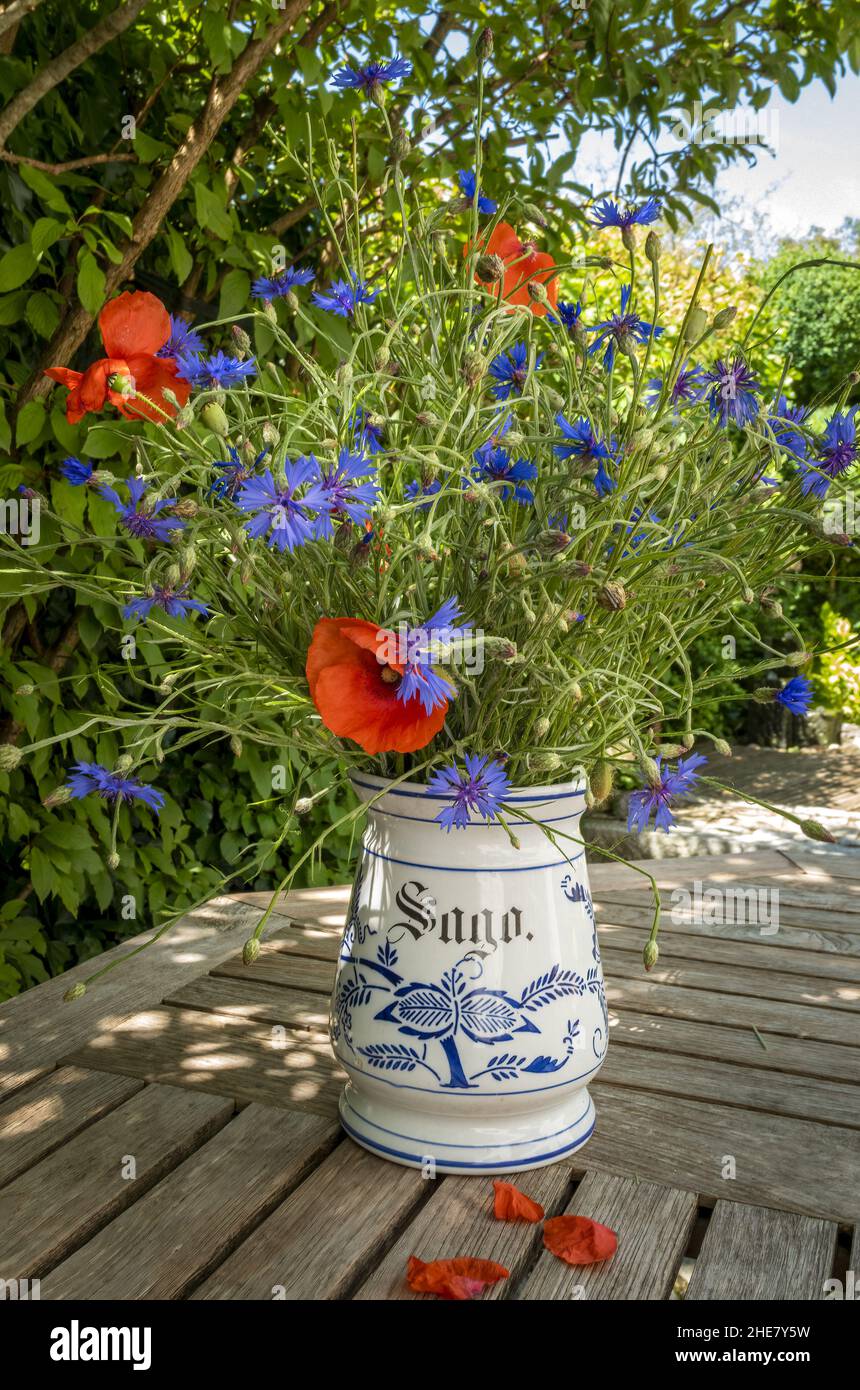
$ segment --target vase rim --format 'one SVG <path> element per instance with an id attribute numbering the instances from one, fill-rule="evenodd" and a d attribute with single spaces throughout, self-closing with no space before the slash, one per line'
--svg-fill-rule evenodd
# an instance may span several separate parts
<path id="1" fill-rule="evenodd" d="M 412 799 L 416 798 L 426 803 L 453 801 L 455 796 L 430 790 L 425 782 L 404 781 L 354 769 L 349 772 L 349 779 L 357 793 L 361 795 L 361 789 L 383 792 L 388 795 Z M 561 782 L 524 787 L 520 786 L 511 787 L 503 799 L 507 803 L 531 803 L 539 801 L 553 801 L 570 797 L 584 798 L 586 783 L 584 772 L 580 770 L 579 775 Z"/>

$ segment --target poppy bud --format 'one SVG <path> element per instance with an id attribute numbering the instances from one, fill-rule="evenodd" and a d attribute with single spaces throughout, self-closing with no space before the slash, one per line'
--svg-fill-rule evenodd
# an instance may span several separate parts
<path id="1" fill-rule="evenodd" d="M 119 868 L 121 860 L 119 855 L 115 850 L 106 857 L 106 864 L 109 870 L 114 871 Z"/>
<path id="2" fill-rule="evenodd" d="M 657 962 L 659 955 L 659 949 L 656 941 L 650 940 L 646 944 L 643 953 L 643 963 L 646 971 L 650 971 Z"/>
<path id="3" fill-rule="evenodd" d="M 352 365 L 347 359 L 339 364 L 335 374 L 335 378 L 338 386 L 343 389 L 347 389 L 352 385 L 354 377 L 354 373 Z"/>
<path id="4" fill-rule="evenodd" d="M 715 750 L 721 755 L 727 757 L 732 757 L 732 749 L 730 744 L 725 740 L 721 738 L 714 738 L 714 744 Z"/>
<path id="5" fill-rule="evenodd" d="M 280 435 L 278 430 L 272 421 L 267 420 L 262 424 L 261 434 L 262 442 L 270 448 L 276 446 L 280 439 Z"/>
<path id="6" fill-rule="evenodd" d="M 548 225 L 547 219 L 541 210 L 534 203 L 527 202 L 522 204 L 522 209 L 525 220 L 542 229 L 546 229 Z"/>
<path id="7" fill-rule="evenodd" d="M 63 997 L 64 1002 L 71 1003 L 84 996 L 86 992 L 86 986 L 82 981 L 69 988 L 64 994 Z"/>
<path id="8" fill-rule="evenodd" d="M 694 306 L 689 313 L 683 334 L 684 342 L 693 343 L 704 333 L 707 327 L 708 319 L 705 310 L 698 306 Z"/>
<path id="9" fill-rule="evenodd" d="M 621 584 L 614 581 L 607 581 L 598 591 L 596 598 L 597 604 L 608 611 L 621 611 L 626 607 L 627 597 L 626 591 Z"/>
<path id="10" fill-rule="evenodd" d="M 233 733 L 230 738 L 230 746 L 234 756 L 239 757 L 242 755 L 243 747 L 242 741 L 238 734 Z"/>
<path id="11" fill-rule="evenodd" d="M 243 964 L 249 966 L 255 963 L 260 954 L 260 945 L 259 941 L 255 936 L 247 940 L 243 948 Z"/>
<path id="12" fill-rule="evenodd" d="M 546 716 L 542 716 L 537 721 L 535 725 L 535 737 L 542 740 L 550 730 L 550 721 Z"/>
<path id="13" fill-rule="evenodd" d="M 17 747 L 9 743 L 5 743 L 0 746 L 0 771 L 9 772 L 13 771 L 19 766 L 23 759 L 23 755 Z"/>
<path id="14" fill-rule="evenodd" d="M 489 27 L 485 27 L 478 36 L 475 49 L 476 55 L 480 62 L 485 62 L 493 55 L 494 41 L 493 30 Z"/>
<path id="15" fill-rule="evenodd" d="M 397 164 L 407 158 L 411 151 L 411 142 L 407 133 L 403 128 L 397 128 L 389 144 L 389 158 L 391 162 Z"/>
<path id="16" fill-rule="evenodd" d="M 197 552 L 196 548 L 191 542 L 179 548 L 179 561 L 183 580 L 188 578 L 195 566 L 197 561 Z"/>
<path id="17" fill-rule="evenodd" d="M 730 306 L 717 312 L 714 317 L 712 325 L 714 329 L 721 330 L 727 327 L 733 322 L 737 315 L 737 307 Z"/>
<path id="18" fill-rule="evenodd" d="M 526 760 L 529 770 L 540 773 L 554 773 L 562 766 L 562 760 L 558 754 L 548 751 L 529 755 Z"/>
<path id="19" fill-rule="evenodd" d="M 785 664 L 797 669 L 807 664 L 811 659 L 811 653 L 804 651 L 798 651 L 785 655 Z"/>
<path id="20" fill-rule="evenodd" d="M 476 350 L 471 350 L 465 354 L 463 369 L 463 375 L 468 385 L 473 388 L 479 383 L 485 372 L 487 364 L 486 360 L 481 353 Z"/>
<path id="21" fill-rule="evenodd" d="M 589 778 L 590 788 L 596 804 L 604 802 L 611 794 L 614 782 L 614 769 L 605 759 L 601 759 L 595 766 Z"/>
<path id="22" fill-rule="evenodd" d="M 224 437 L 228 435 L 230 426 L 228 419 L 222 407 L 214 401 L 210 401 L 202 408 L 201 417 L 207 428 L 217 435 Z"/>
<path id="23" fill-rule="evenodd" d="M 485 254 L 478 257 L 475 267 L 475 275 L 479 281 L 487 283 L 494 283 L 502 280 L 505 272 L 505 264 L 497 254 Z"/>
<path id="24" fill-rule="evenodd" d="M 662 758 L 672 759 L 683 755 L 687 750 L 684 744 L 679 743 L 673 744 L 660 745 L 659 753 Z"/>
<path id="25" fill-rule="evenodd" d="M 174 685 L 179 678 L 180 673 L 175 671 L 166 674 L 160 683 L 158 688 L 160 693 L 165 695 L 171 693 Z"/>
<path id="26" fill-rule="evenodd" d="M 544 305 L 549 303 L 546 287 L 540 281 L 529 281 L 527 285 L 528 296 L 532 303 Z"/>
<path id="27" fill-rule="evenodd" d="M 805 836 L 821 843 L 836 843 L 836 839 L 829 830 L 818 822 L 813 820 L 804 820 L 800 822 L 800 829 Z"/>
<path id="28" fill-rule="evenodd" d="M 231 335 L 233 339 L 236 354 L 241 361 L 245 356 L 251 352 L 251 339 L 245 330 L 238 324 L 233 324 L 231 328 Z"/>
<path id="29" fill-rule="evenodd" d="M 679 741 L 687 752 L 693 748 L 695 741 L 694 735 L 690 732 L 683 733 Z"/>
<path id="30" fill-rule="evenodd" d="M 645 243 L 645 253 L 646 257 L 652 265 L 656 267 L 659 262 L 662 247 L 661 240 L 657 233 L 652 230 L 648 233 Z"/>
<path id="31" fill-rule="evenodd" d="M 294 807 L 294 813 L 300 817 L 309 813 L 313 806 L 313 799 L 306 797 L 302 797 L 297 800 Z"/>

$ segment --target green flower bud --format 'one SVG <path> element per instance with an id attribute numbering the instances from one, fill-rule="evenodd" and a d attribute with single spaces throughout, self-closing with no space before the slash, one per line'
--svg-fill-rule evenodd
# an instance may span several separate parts
<path id="1" fill-rule="evenodd" d="M 230 746 L 234 756 L 239 757 L 242 755 L 243 745 L 241 738 L 235 733 L 230 736 Z"/>
<path id="2" fill-rule="evenodd" d="M 658 265 L 662 248 L 661 239 L 653 229 L 648 232 L 645 243 L 645 256 L 654 267 Z"/>
<path id="3" fill-rule="evenodd" d="M 798 668 L 807 664 L 812 658 L 810 653 L 806 651 L 798 651 L 785 655 L 785 664 L 793 668 Z"/>
<path id="4" fill-rule="evenodd" d="M 716 738 L 713 740 L 715 749 L 721 756 L 728 757 L 732 757 L 732 749 L 730 744 L 725 740 L 721 738 Z"/>
<path id="5" fill-rule="evenodd" d="M 106 863 L 109 870 L 114 871 L 120 867 L 120 855 L 114 851 L 107 856 Z"/>
<path id="6" fill-rule="evenodd" d="M 174 425 L 177 430 L 182 430 L 188 427 L 194 421 L 194 409 L 190 402 L 183 406 L 174 419 Z"/>
<path id="7" fill-rule="evenodd" d="M 607 581 L 598 591 L 596 598 L 598 605 L 608 611 L 621 611 L 626 607 L 627 595 L 623 586 L 615 581 Z"/>
<path id="8" fill-rule="evenodd" d="M 475 267 L 475 274 L 482 283 L 494 283 L 502 280 L 505 272 L 505 265 L 501 258 L 496 254 L 478 256 Z"/>
<path id="9" fill-rule="evenodd" d="M 527 765 L 530 771 L 545 774 L 556 772 L 562 765 L 562 761 L 559 755 L 553 752 L 548 751 L 527 755 Z"/>
<path id="10" fill-rule="evenodd" d="M 661 777 L 660 770 L 655 760 L 646 754 L 640 757 L 638 764 L 647 783 L 653 787 L 659 787 L 661 784 Z"/>
<path id="11" fill-rule="evenodd" d="M 243 949 L 243 963 L 247 966 L 254 964 L 258 958 L 261 950 L 259 941 L 255 936 L 247 940 Z"/>
<path id="12" fill-rule="evenodd" d="M 543 716 L 536 721 L 535 728 L 535 737 L 542 740 L 548 733 L 550 729 L 550 722 L 547 717 Z"/>
<path id="13" fill-rule="evenodd" d="M 25 697 L 32 696 L 36 691 L 36 687 L 31 684 L 23 684 L 14 691 L 16 696 Z"/>
<path id="14" fill-rule="evenodd" d="M 227 417 L 222 407 L 214 401 L 210 401 L 202 408 L 201 417 L 207 428 L 217 435 L 226 438 L 229 433 L 230 425 Z"/>
<path id="15" fill-rule="evenodd" d="M 381 82 L 374 82 L 368 89 L 367 94 L 369 101 L 380 109 L 384 109 L 386 102 L 386 92 Z"/>
<path id="16" fill-rule="evenodd" d="M 465 354 L 463 369 L 463 375 L 468 385 L 473 388 L 479 383 L 485 372 L 487 365 L 486 358 L 476 350 L 471 350 Z"/>
<path id="17" fill-rule="evenodd" d="M 19 749 L 14 745 L 9 743 L 0 744 L 0 771 L 9 772 L 13 771 L 19 766 L 23 759 L 23 755 Z"/>
<path id="18" fill-rule="evenodd" d="M 237 356 L 241 360 L 251 352 L 252 346 L 251 339 L 245 330 L 238 324 L 233 324 L 231 328 L 231 335 L 233 339 L 234 347 Z"/>
<path id="19" fill-rule="evenodd" d="M 85 995 L 86 991 L 86 986 L 82 981 L 69 988 L 64 994 L 63 997 L 64 1002 L 70 1003 L 74 1002 Z"/>
<path id="20" fill-rule="evenodd" d="M 183 519 L 192 519 L 198 514 L 199 508 L 198 504 L 195 499 L 189 497 L 180 499 L 173 507 L 172 510 L 174 515 Z"/>
<path id="21" fill-rule="evenodd" d="M 126 753 L 119 756 L 116 761 L 115 766 L 115 771 L 120 774 L 124 774 L 130 770 L 134 765 L 134 759 L 131 755 Z"/>
<path id="22" fill-rule="evenodd" d="M 485 27 L 481 32 L 477 40 L 475 49 L 477 58 L 481 62 L 485 62 L 492 56 L 494 47 L 494 37 L 493 30 L 489 27 Z"/>
<path id="23" fill-rule="evenodd" d="M 643 953 L 643 963 L 646 971 L 650 971 L 657 962 L 659 955 L 659 949 L 656 941 L 650 940 L 646 944 Z"/>
<path id="24" fill-rule="evenodd" d="M 721 330 L 727 327 L 733 322 L 737 315 L 737 307 L 731 306 L 717 312 L 714 317 L 712 325 L 714 329 Z"/>
<path id="25" fill-rule="evenodd" d="M 284 298 L 288 309 L 291 313 L 296 314 L 300 308 L 300 302 L 294 290 L 289 290 L 287 294 Z M 271 306 L 273 310 L 275 307 Z"/>
<path id="26" fill-rule="evenodd" d="M 297 800 L 294 809 L 295 814 L 300 817 L 308 814 L 313 809 L 313 800 L 308 797 L 302 797 Z"/>
<path id="27" fill-rule="evenodd" d="M 42 799 L 42 805 L 46 808 L 51 809 L 56 806 L 66 803 L 71 799 L 71 791 L 68 786 L 63 785 L 58 787 L 46 797 Z"/>
<path id="28" fill-rule="evenodd" d="M 352 365 L 348 360 L 344 360 L 338 367 L 335 374 L 337 384 L 342 390 L 346 390 L 352 385 L 354 378 L 354 373 Z"/>
<path id="29" fill-rule="evenodd" d="M 625 249 L 629 252 L 635 252 L 636 246 L 636 236 L 633 226 L 624 226 L 622 229 L 622 243 Z"/>
<path id="30" fill-rule="evenodd" d="M 699 306 L 694 306 L 690 312 L 684 329 L 683 338 L 685 342 L 692 343 L 698 340 L 706 330 L 708 322 L 708 317 L 704 309 Z"/>
<path id="31" fill-rule="evenodd" d="M 166 387 L 161 390 L 164 397 L 174 408 L 179 409 L 181 404 L 173 391 L 169 388 Z"/>
<path id="32" fill-rule="evenodd" d="M 614 783 L 614 768 L 604 759 L 600 759 L 592 771 L 589 779 L 590 787 L 595 803 L 600 804 L 608 798 L 612 791 Z"/>
<path id="33" fill-rule="evenodd" d="M 522 206 L 523 215 L 526 221 L 542 229 L 546 229 L 548 225 L 547 220 L 541 209 L 531 202 L 524 202 Z"/>
<path id="34" fill-rule="evenodd" d="M 396 164 L 401 162 L 409 156 L 412 146 L 407 132 L 399 127 L 395 132 L 389 144 L 389 158 L 391 162 Z"/>
<path id="35" fill-rule="evenodd" d="M 275 306 L 272 302 L 267 300 L 263 303 L 261 312 L 274 324 L 277 324 L 277 312 Z"/>
<path id="36" fill-rule="evenodd" d="M 679 740 L 686 752 L 693 748 L 695 741 L 694 735 L 690 732 L 685 732 Z"/>
<path id="37" fill-rule="evenodd" d="M 574 703 L 579 703 L 583 697 L 583 693 L 581 685 L 576 681 L 572 681 L 569 687 L 569 692 Z"/>
<path id="38" fill-rule="evenodd" d="M 265 420 L 261 429 L 261 436 L 263 444 L 271 448 L 275 447 L 278 443 L 280 439 L 279 431 L 271 420 Z"/>
<path id="39" fill-rule="evenodd" d="M 527 285 L 527 293 L 532 303 L 536 303 L 542 305 L 547 305 L 549 301 L 547 291 L 545 286 L 542 282 L 530 280 Z"/>
<path id="40" fill-rule="evenodd" d="M 836 839 L 828 829 L 819 823 L 813 820 L 804 820 L 800 822 L 800 828 L 805 836 L 819 842 L 826 843 L 836 843 Z"/>

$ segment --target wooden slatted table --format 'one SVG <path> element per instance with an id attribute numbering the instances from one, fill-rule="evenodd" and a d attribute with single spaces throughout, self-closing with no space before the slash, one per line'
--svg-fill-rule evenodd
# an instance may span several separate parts
<path id="1" fill-rule="evenodd" d="M 597 1132 L 574 1160 L 516 1178 L 548 1211 L 587 1214 L 616 1229 L 620 1246 L 612 1261 L 586 1270 L 570 1268 L 542 1249 L 540 1227 L 492 1221 L 490 1179 L 446 1177 L 433 1181 L 369 1155 L 341 1134 L 335 1117 L 341 1076 L 327 1044 L 327 1002 L 348 891 L 338 888 L 294 892 L 271 918 L 261 958 L 244 967 L 240 949 L 261 914 L 265 894 L 216 899 L 70 1006 L 60 996 L 93 962 L 0 1007 L 0 1280 L 39 1280 L 42 1299 L 406 1299 L 406 1260 L 468 1254 L 500 1260 L 512 1274 L 484 1296 L 521 1299 L 668 1299 L 682 1271 L 688 1299 L 822 1299 L 826 1282 L 860 1266 L 860 852 L 796 852 L 651 863 L 668 900 L 674 888 L 750 886 L 779 894 L 780 930 L 773 936 L 746 922 L 708 925 L 678 907 L 664 918 L 659 965 L 647 976 L 640 963 L 649 910 L 640 875 L 613 867 L 592 870 L 612 1030 L 607 1062 L 593 1091 L 598 1110 Z"/>

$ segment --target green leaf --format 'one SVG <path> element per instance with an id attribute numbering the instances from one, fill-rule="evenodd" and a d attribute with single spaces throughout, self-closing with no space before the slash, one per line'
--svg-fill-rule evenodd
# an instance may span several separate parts
<path id="1" fill-rule="evenodd" d="M 42 290 L 31 295 L 27 302 L 26 313 L 27 319 L 37 334 L 46 339 L 51 337 L 57 326 L 60 316 L 59 309 L 50 295 Z"/>
<path id="2" fill-rule="evenodd" d="M 177 281 L 181 284 L 185 282 L 191 272 L 193 264 L 193 259 L 187 248 L 182 235 L 174 228 L 167 229 L 169 251 L 171 263 L 175 273 Z"/>
<path id="3" fill-rule="evenodd" d="M 30 278 L 37 266 L 37 259 L 30 245 L 23 243 L 5 253 L 0 260 L 0 292 L 5 292 L 16 289 Z"/>
<path id="4" fill-rule="evenodd" d="M 105 276 L 91 252 L 85 250 L 80 259 L 77 280 L 78 298 L 85 309 L 92 314 L 97 314 L 104 303 L 105 291 Z"/>
<path id="5" fill-rule="evenodd" d="M 48 248 L 66 234 L 66 229 L 64 224 L 53 218 L 47 217 L 40 217 L 34 224 L 31 230 L 30 241 L 33 252 L 36 257 L 40 258 Z"/>
<path id="6" fill-rule="evenodd" d="M 17 418 L 16 427 L 16 441 L 19 446 L 27 445 L 37 438 L 41 431 L 45 421 L 46 411 L 42 400 L 31 400 L 23 406 Z"/>
<path id="7" fill-rule="evenodd" d="M 94 459 L 105 459 L 114 457 L 122 445 L 126 443 L 126 437 L 111 425 L 99 424 L 94 426 L 88 431 L 83 448 L 84 454 Z"/>
<path id="8" fill-rule="evenodd" d="M 168 150 L 170 146 L 137 129 L 133 143 L 134 151 L 141 162 L 145 164 L 153 161 Z"/>
<path id="9" fill-rule="evenodd" d="M 29 858 L 30 875 L 34 890 L 41 902 L 45 900 L 55 888 L 58 877 L 51 860 L 44 852 L 34 845 L 30 849 Z"/>
<path id="10" fill-rule="evenodd" d="M 65 197 L 59 187 L 44 173 L 28 165 L 19 165 L 17 169 L 18 176 L 51 210 L 71 214 L 71 209 Z"/>
<path id="11" fill-rule="evenodd" d="M 233 232 L 233 224 L 223 205 L 222 199 L 203 183 L 199 182 L 194 185 L 196 214 L 199 225 L 222 240 L 229 241 Z"/>
<path id="12" fill-rule="evenodd" d="M 222 284 L 219 306 L 218 317 L 223 318 L 229 317 L 248 307 L 251 285 L 250 277 L 244 270 L 234 269 L 227 274 Z"/>

